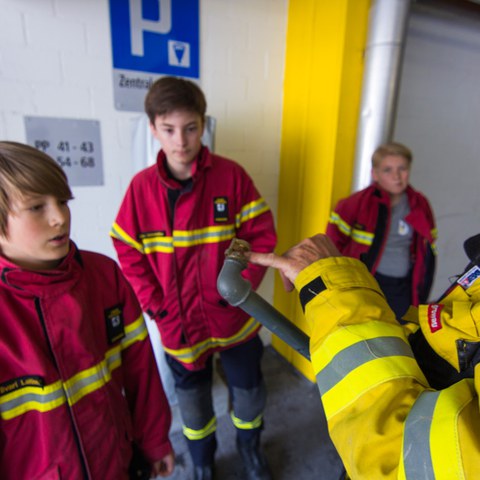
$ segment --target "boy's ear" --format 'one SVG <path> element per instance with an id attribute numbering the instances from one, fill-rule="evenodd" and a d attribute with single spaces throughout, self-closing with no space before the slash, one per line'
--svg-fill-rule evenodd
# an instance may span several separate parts
<path id="1" fill-rule="evenodd" d="M 158 131 L 156 129 L 155 125 L 153 123 L 149 122 L 149 126 L 150 130 L 151 133 L 154 138 L 158 139 Z"/>
<path id="2" fill-rule="evenodd" d="M 375 168 L 372 168 L 371 173 L 371 177 L 375 182 L 378 181 L 377 173 Z"/>

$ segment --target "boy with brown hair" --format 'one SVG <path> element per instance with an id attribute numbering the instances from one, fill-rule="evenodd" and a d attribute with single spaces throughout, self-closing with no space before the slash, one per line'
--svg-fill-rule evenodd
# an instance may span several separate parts
<path id="1" fill-rule="evenodd" d="M 255 320 L 222 299 L 216 288 L 217 277 L 224 261 L 224 253 L 233 237 L 245 239 L 258 251 L 269 252 L 273 250 L 276 240 L 273 218 L 269 208 L 242 167 L 231 160 L 213 154 L 201 142 L 205 122 L 206 100 L 200 88 L 189 80 L 164 76 L 153 84 L 145 99 L 145 109 L 150 121 L 151 132 L 161 145 L 156 164 L 138 173 L 129 186 L 111 232 L 123 271 L 132 284 L 143 308 L 158 325 L 167 361 L 174 378 L 176 393 L 183 421 L 183 431 L 193 460 L 196 480 L 214 478 L 214 464 L 216 419 L 212 403 L 212 355 L 218 351 L 225 372 L 233 407 L 231 415 L 237 434 L 237 445 L 246 468 L 245 479 L 266 480 L 271 478 L 265 459 L 260 449 L 260 439 L 266 395 L 260 364 L 263 346 L 258 334 L 260 326 Z M 254 288 L 258 288 L 266 269 L 252 264 L 244 273 Z"/>
<path id="2" fill-rule="evenodd" d="M 326 232 L 343 255 L 354 257 L 363 261 L 377 280 L 385 295 L 390 306 L 400 320 L 410 305 L 415 305 L 426 302 L 432 285 L 435 266 L 435 252 L 436 229 L 432 210 L 426 197 L 409 185 L 410 168 L 413 157 L 410 149 L 399 143 L 392 142 L 381 145 L 374 152 L 372 158 L 372 185 L 338 202 L 330 217 Z"/>
<path id="3" fill-rule="evenodd" d="M 151 467 L 149 474 L 167 476 L 173 471 L 174 461 L 172 448 L 168 436 L 171 414 L 159 377 L 140 307 L 132 290 L 114 261 L 100 254 L 79 250 L 70 239 L 70 212 L 68 204 L 72 194 L 64 172 L 49 156 L 29 146 L 13 142 L 0 142 L 0 302 L 2 306 L 0 351 L 0 478 L 13 480 L 30 478 L 115 480 L 128 479 L 134 442 Z"/>

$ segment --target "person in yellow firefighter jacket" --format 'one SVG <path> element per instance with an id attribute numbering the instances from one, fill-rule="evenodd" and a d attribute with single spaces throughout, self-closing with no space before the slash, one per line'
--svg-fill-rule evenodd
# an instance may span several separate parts
<path id="1" fill-rule="evenodd" d="M 475 479 L 480 477 L 480 410 L 479 406 L 480 366 L 477 362 L 480 357 L 480 281 L 476 282 L 480 269 L 476 266 L 466 273 L 439 303 L 420 306 L 407 312 L 408 323 L 403 326 L 398 324 L 376 281 L 359 260 L 342 256 L 327 237 L 320 234 L 303 241 L 281 256 L 251 252 L 247 255 L 251 263 L 278 268 L 287 290 L 297 289 L 311 332 L 310 349 L 312 362 L 328 423 L 330 435 L 344 463 L 348 476 L 353 479 Z M 456 373 L 445 388 L 434 390 L 419 365 L 407 339 L 421 330 L 431 350 Z"/>

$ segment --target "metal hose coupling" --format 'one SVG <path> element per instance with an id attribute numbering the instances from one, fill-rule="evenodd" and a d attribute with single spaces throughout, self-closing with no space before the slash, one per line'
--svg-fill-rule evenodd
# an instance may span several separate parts
<path id="1" fill-rule="evenodd" d="M 250 282 L 241 276 L 241 272 L 248 267 L 248 261 L 244 254 L 252 250 L 249 243 L 243 240 L 234 238 L 226 251 L 224 264 L 217 279 L 217 289 L 220 295 L 232 306 L 239 307 L 267 328 L 308 360 L 310 360 L 309 347 L 309 337 L 253 290 Z"/>
<path id="2" fill-rule="evenodd" d="M 248 261 L 245 256 L 245 252 L 251 251 L 249 243 L 241 239 L 233 238 L 229 247 L 225 252 L 225 259 L 223 267 L 217 279 L 217 289 L 222 297 L 232 306 L 239 306 L 245 302 L 252 289 L 250 282 L 241 276 L 241 272 L 248 267 Z"/>

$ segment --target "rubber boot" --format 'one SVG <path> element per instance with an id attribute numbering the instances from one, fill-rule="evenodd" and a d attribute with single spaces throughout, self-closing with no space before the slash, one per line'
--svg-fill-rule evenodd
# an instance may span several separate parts
<path id="1" fill-rule="evenodd" d="M 214 467 L 210 465 L 202 466 L 195 466 L 194 464 L 194 480 L 215 480 L 214 469 Z"/>
<path id="2" fill-rule="evenodd" d="M 254 438 L 247 440 L 237 438 L 237 447 L 243 462 L 246 472 L 246 480 L 272 480 L 272 476 L 265 458 L 260 448 L 259 436 L 254 437 Z"/>

